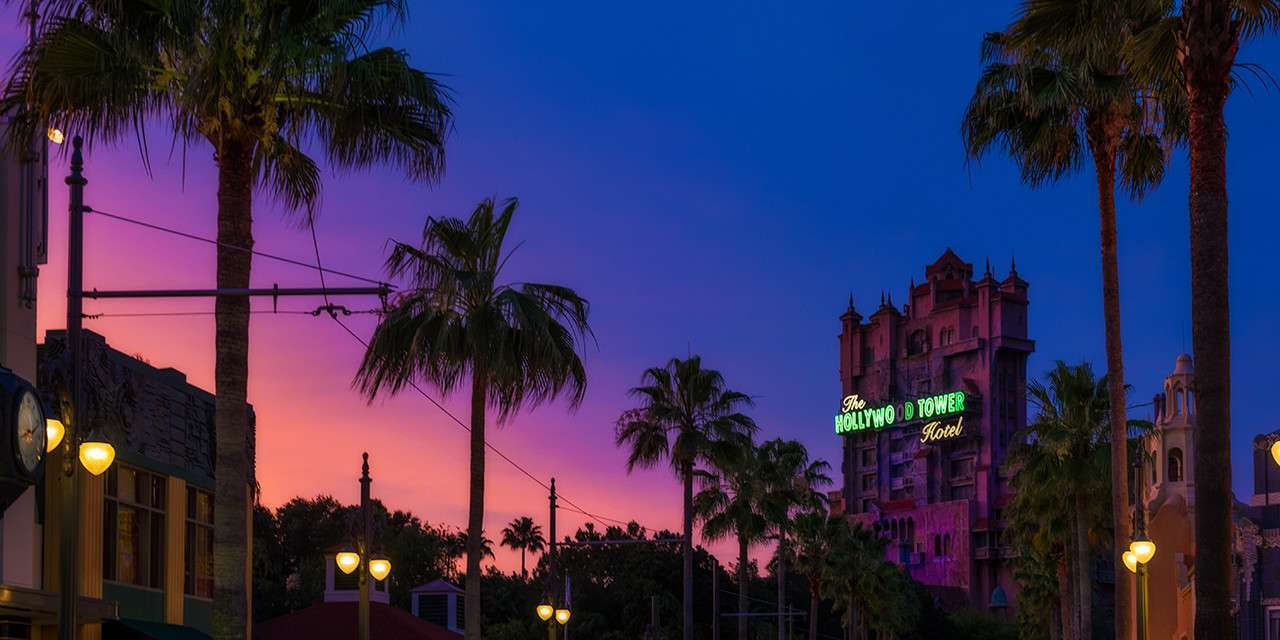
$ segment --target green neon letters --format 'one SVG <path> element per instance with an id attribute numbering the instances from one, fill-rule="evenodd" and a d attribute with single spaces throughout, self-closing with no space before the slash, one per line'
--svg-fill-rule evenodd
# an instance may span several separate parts
<path id="1" fill-rule="evenodd" d="M 867 403 L 855 394 L 844 398 L 841 405 L 842 411 L 835 416 L 835 431 L 838 435 L 867 430 L 877 430 L 907 423 L 917 419 L 932 419 L 965 413 L 967 396 L 964 392 L 956 391 L 907 400 L 900 405 L 895 404 L 867 407 Z"/>

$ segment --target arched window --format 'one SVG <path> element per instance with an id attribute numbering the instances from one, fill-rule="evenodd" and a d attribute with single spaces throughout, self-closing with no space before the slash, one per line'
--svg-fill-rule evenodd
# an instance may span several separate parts
<path id="1" fill-rule="evenodd" d="M 908 528 L 907 538 L 909 542 L 914 543 L 915 539 L 914 520 L 913 518 L 908 518 L 907 523 L 907 530 Z"/>
<path id="2" fill-rule="evenodd" d="M 898 520 L 892 520 L 890 527 L 890 538 L 897 539 L 899 535 L 898 530 Z"/>
<path id="3" fill-rule="evenodd" d="M 942 556 L 941 538 L 939 535 L 935 534 L 934 539 L 934 556 Z"/>
<path id="4" fill-rule="evenodd" d="M 1181 449 L 1177 448 L 1172 448 L 1168 455 L 1168 463 L 1167 480 L 1171 482 L 1179 482 L 1183 481 L 1183 455 Z"/>
<path id="5" fill-rule="evenodd" d="M 1183 411 L 1183 392 L 1181 388 L 1175 390 L 1174 399 L 1174 415 L 1182 415 Z"/>
<path id="6" fill-rule="evenodd" d="M 950 557 L 950 541 L 951 539 L 949 533 L 944 534 L 943 541 L 943 551 L 944 555 Z"/>
<path id="7" fill-rule="evenodd" d="M 909 335 L 907 349 L 908 355 L 915 355 L 923 353 L 927 350 L 928 344 L 929 334 L 922 330 L 917 330 Z"/>
<path id="8" fill-rule="evenodd" d="M 1192 391 L 1188 389 L 1185 395 L 1185 410 L 1187 415 L 1190 416 L 1194 414 L 1194 397 Z"/>

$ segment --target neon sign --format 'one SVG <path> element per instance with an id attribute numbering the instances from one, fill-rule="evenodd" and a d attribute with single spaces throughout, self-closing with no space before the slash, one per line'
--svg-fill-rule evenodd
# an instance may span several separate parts
<path id="1" fill-rule="evenodd" d="M 911 399 L 899 404 L 892 403 L 878 406 L 868 407 L 866 402 L 856 394 L 847 396 L 842 400 L 840 413 L 835 416 L 835 431 L 838 435 L 867 430 L 877 430 L 904 424 L 912 421 L 947 417 L 966 412 L 966 393 L 957 391 Z M 963 430 L 962 422 L 958 422 L 959 428 Z"/>
<path id="2" fill-rule="evenodd" d="M 960 437 L 964 432 L 964 416 L 959 416 L 954 423 L 948 424 L 944 424 L 940 421 L 934 421 L 928 423 L 922 427 L 920 441 L 923 444 L 928 444 Z"/>

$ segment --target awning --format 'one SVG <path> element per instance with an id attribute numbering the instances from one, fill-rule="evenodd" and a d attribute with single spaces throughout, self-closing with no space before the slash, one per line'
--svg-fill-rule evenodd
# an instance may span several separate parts
<path id="1" fill-rule="evenodd" d="M 103 626 L 103 640 L 211 640 L 210 636 L 201 631 L 190 627 L 134 619 L 122 618 L 118 620 L 105 622 Z"/>

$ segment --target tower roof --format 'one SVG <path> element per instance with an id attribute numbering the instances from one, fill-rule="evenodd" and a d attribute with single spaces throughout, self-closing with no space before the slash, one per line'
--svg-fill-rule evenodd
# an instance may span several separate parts
<path id="1" fill-rule="evenodd" d="M 1184 353 L 1177 357 L 1174 371 L 1173 372 L 1174 375 L 1185 374 L 1193 374 L 1194 370 L 1191 355 Z"/>

